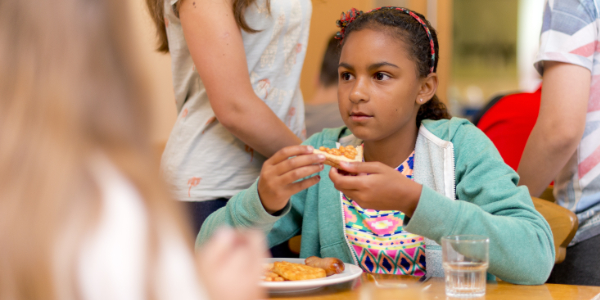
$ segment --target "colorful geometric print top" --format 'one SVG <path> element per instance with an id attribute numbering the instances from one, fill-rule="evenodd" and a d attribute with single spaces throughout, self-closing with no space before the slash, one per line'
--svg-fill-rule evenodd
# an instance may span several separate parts
<path id="1" fill-rule="evenodd" d="M 539 73 L 543 74 L 545 62 L 550 61 L 560 62 L 580 66 L 591 71 L 591 80 L 585 120 L 585 129 L 577 149 L 571 158 L 555 178 L 554 190 L 558 204 L 576 213 L 579 221 L 579 228 L 570 245 L 572 245 L 600 234 L 600 27 L 599 0 L 555 0 L 546 2 L 539 50 L 535 65 Z M 573 99 L 563 99 L 566 104 Z"/>
<path id="2" fill-rule="evenodd" d="M 367 272 L 374 273 L 421 276 L 425 275 L 426 266 L 425 259 L 425 246 L 423 237 L 403 230 L 405 216 L 403 212 L 392 210 L 384 210 L 364 209 L 341 192 L 343 206 L 346 236 L 361 268 Z M 411 155 L 396 169 L 411 180 L 413 175 L 414 150 Z"/>

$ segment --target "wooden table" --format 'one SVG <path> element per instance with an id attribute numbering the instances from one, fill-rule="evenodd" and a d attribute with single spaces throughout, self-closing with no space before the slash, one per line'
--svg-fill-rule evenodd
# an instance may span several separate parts
<path id="1" fill-rule="evenodd" d="M 352 282 L 343 283 L 301 293 L 269 294 L 269 299 L 320 300 L 354 299 L 358 300 L 393 299 L 437 299 L 442 300 L 458 298 L 446 297 L 443 278 L 432 278 L 424 282 L 420 282 L 417 277 L 405 276 L 379 275 L 364 274 Z M 515 285 L 501 281 L 487 284 L 485 297 L 474 299 L 481 299 L 492 300 L 496 299 L 509 300 L 563 299 L 600 300 L 600 287 L 550 284 L 535 286 L 529 286 Z"/>

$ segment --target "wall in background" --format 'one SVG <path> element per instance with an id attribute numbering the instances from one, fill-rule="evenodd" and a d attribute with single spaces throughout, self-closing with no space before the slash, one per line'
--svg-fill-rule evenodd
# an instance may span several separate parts
<path id="1" fill-rule="evenodd" d="M 545 0 L 519 0 L 518 16 L 517 47 L 517 59 L 519 87 L 520 91 L 531 92 L 535 90 L 541 83 L 541 77 L 535 69 L 533 65 L 539 49 L 539 45 Z"/>
<path id="2" fill-rule="evenodd" d="M 486 1 L 476 0 L 454 0 L 453 25 L 453 49 L 450 98 L 451 107 L 455 115 L 469 116 L 485 105 L 490 98 L 498 94 L 519 91 L 519 86 L 517 72 L 517 33 L 519 0 Z"/>
<path id="3" fill-rule="evenodd" d="M 301 76 L 301 88 L 305 102 L 310 102 L 315 92 L 322 59 L 329 38 L 338 31 L 335 20 L 339 20 L 341 13 L 346 11 L 353 7 L 365 11 L 374 7 L 373 0 L 312 0 L 313 9 L 309 34 L 307 52 Z"/>

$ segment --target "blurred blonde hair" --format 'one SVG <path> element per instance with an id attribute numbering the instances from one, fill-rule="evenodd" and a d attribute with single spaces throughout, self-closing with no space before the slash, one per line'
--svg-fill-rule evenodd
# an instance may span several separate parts
<path id="1" fill-rule="evenodd" d="M 174 205 L 158 175 L 158 163 L 150 145 L 147 130 L 149 123 L 143 92 L 129 43 L 127 3 L 117 0 L 1 0 L 0 5 L 0 113 L 0 299 L 79 299 L 76 281 L 76 259 L 85 235 L 97 224 L 102 203 L 99 190 L 89 166 L 92 159 L 102 152 L 138 190 L 143 198 L 149 222 L 150 261 L 155 254 L 159 235 L 167 226 L 178 230 L 187 238 L 180 213 Z M 152 276 L 148 274 L 147 283 L 151 286 Z M 188 241 L 190 252 L 193 245 Z"/>

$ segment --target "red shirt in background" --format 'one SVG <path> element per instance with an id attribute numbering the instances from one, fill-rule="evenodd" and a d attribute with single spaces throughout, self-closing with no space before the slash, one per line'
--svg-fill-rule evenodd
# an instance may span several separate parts
<path id="1" fill-rule="evenodd" d="M 485 108 L 483 113 L 480 118 L 476 122 L 476 126 L 484 132 L 492 141 L 499 151 L 505 162 L 516 171 L 520 162 L 522 154 L 529 136 L 536 122 L 539 113 L 541 96 L 541 86 L 538 90 L 532 93 L 519 93 L 506 95 L 498 99 L 495 103 L 491 103 Z"/>

